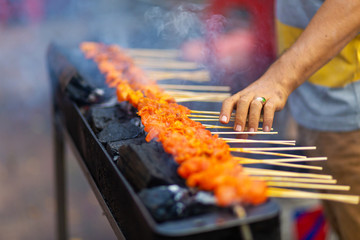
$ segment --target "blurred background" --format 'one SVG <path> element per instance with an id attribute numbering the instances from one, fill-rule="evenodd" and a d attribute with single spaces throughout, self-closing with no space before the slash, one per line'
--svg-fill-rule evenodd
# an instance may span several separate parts
<path id="1" fill-rule="evenodd" d="M 196 61 L 208 66 L 213 75 L 213 83 L 232 85 L 232 91 L 236 92 L 257 78 L 275 58 L 273 19 L 273 1 L 247 1 L 239 0 L 217 1 L 144 0 L 140 1 L 109 0 L 0 0 L 0 184 L 0 239 L 55 239 L 54 180 L 50 92 L 46 61 L 46 51 L 50 42 L 75 45 L 84 40 L 98 41 L 118 44 L 125 47 L 160 48 L 177 48 L 182 50 L 184 59 Z M 69 185 L 69 218 L 70 238 L 75 239 L 116 239 L 72 153 L 67 151 L 67 178 Z"/>

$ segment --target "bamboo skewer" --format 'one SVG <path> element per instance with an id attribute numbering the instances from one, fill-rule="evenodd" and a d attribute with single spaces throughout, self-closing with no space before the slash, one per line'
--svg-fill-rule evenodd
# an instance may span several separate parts
<path id="1" fill-rule="evenodd" d="M 260 143 L 271 144 L 286 145 L 290 145 L 292 146 L 296 144 L 293 142 L 288 141 L 284 140 L 263 140 L 245 139 L 240 139 L 224 138 L 220 138 L 223 140 L 227 143 L 229 144 L 234 143 Z"/>
<path id="2" fill-rule="evenodd" d="M 191 117 L 195 117 L 206 118 L 215 119 L 219 119 L 219 116 L 213 115 L 200 115 L 190 114 L 186 116 Z M 236 118 L 229 118 L 233 120 Z"/>
<path id="3" fill-rule="evenodd" d="M 239 227 L 242 235 L 242 239 L 245 240 L 253 240 L 253 238 L 252 233 L 248 224 L 241 224 Z M 236 215 L 239 219 L 243 219 L 246 217 L 246 213 L 245 209 L 241 206 L 239 205 L 235 205 L 233 208 L 233 210 Z"/>
<path id="4" fill-rule="evenodd" d="M 228 150 L 235 152 L 252 151 L 285 151 L 302 150 L 314 150 L 317 148 L 314 146 L 309 146 L 305 147 L 271 147 L 259 148 L 255 147 L 251 148 L 231 148 Z"/>
<path id="5" fill-rule="evenodd" d="M 219 121 L 219 116 L 215 115 L 199 115 L 191 114 L 187 116 L 190 118 L 195 117 L 199 118 L 212 119 L 217 119 L 215 120 Z M 235 117 L 233 116 L 231 117 L 230 117 L 229 121 L 234 121 L 235 119 Z M 262 118 L 259 120 L 262 121 Z"/>
<path id="6" fill-rule="evenodd" d="M 201 96 L 197 96 L 181 97 L 175 97 L 176 102 L 222 102 L 228 97 L 226 96 L 203 96 L 199 95 Z"/>
<path id="7" fill-rule="evenodd" d="M 214 119 L 210 118 L 190 118 L 195 121 L 211 122 L 217 122 L 220 120 L 217 118 L 212 118 Z"/>
<path id="8" fill-rule="evenodd" d="M 315 189 L 330 190 L 350 191 L 350 186 L 342 185 L 336 185 L 320 184 L 308 183 L 286 182 L 282 182 L 268 181 L 265 183 L 269 186 L 274 187 L 279 187 L 298 188 Z"/>
<path id="9" fill-rule="evenodd" d="M 272 159 L 254 159 L 248 158 L 236 157 L 232 157 L 235 159 L 240 161 L 245 160 L 252 161 L 250 160 L 269 162 L 300 162 L 317 161 L 323 161 L 327 160 L 327 157 L 312 157 L 306 158 L 308 157 L 302 158 L 290 158 Z"/>
<path id="10" fill-rule="evenodd" d="M 146 71 L 147 76 L 152 79 L 159 81 L 171 79 L 176 79 L 185 81 L 200 82 L 206 82 L 210 81 L 210 75 L 208 71 L 200 70 L 198 71 Z"/>
<path id="11" fill-rule="evenodd" d="M 238 162 L 243 165 L 250 164 L 258 164 L 258 163 L 277 166 L 289 167 L 298 168 L 314 170 L 322 170 L 323 168 L 318 166 L 314 166 L 298 164 L 289 163 L 279 162 L 270 162 L 258 160 L 253 160 L 245 161 L 247 160 L 243 160 Z"/>
<path id="12" fill-rule="evenodd" d="M 229 126 L 213 125 L 205 124 L 201 124 L 204 126 L 206 127 L 204 128 L 211 129 L 232 129 L 235 127 Z M 263 128 L 261 127 L 259 127 L 258 130 L 263 130 Z M 286 140 L 288 141 L 295 142 L 295 140 Z M 247 131 L 248 129 L 246 128 L 243 130 Z M 270 130 L 274 130 L 272 127 Z"/>
<path id="13" fill-rule="evenodd" d="M 257 151 L 243 151 L 243 153 L 255 154 L 262 155 L 269 155 L 282 157 L 297 158 L 304 158 L 307 156 L 301 155 L 289 154 L 273 152 Z"/>
<path id="14" fill-rule="evenodd" d="M 332 179 L 332 176 L 330 175 L 319 174 L 311 173 L 302 173 L 289 171 L 285 171 L 266 169 L 262 169 L 247 167 L 243 167 L 244 171 L 249 174 L 255 176 L 274 176 L 281 177 L 279 176 L 286 177 L 300 177 L 307 178 L 326 179 Z"/>
<path id="15" fill-rule="evenodd" d="M 216 111 L 208 111 L 194 110 L 190 110 L 191 113 L 207 114 L 214 115 L 220 115 L 220 112 Z M 235 116 L 235 113 L 230 114 L 233 116 Z"/>
<path id="16" fill-rule="evenodd" d="M 145 69 L 149 68 L 152 69 L 176 69 L 191 70 L 195 70 L 201 68 L 198 64 L 193 62 L 177 61 L 149 61 L 139 60 L 135 60 L 134 63 L 139 66 Z"/>
<path id="17" fill-rule="evenodd" d="M 271 197 L 288 198 L 299 198 L 314 199 L 329 200 L 353 204 L 358 204 L 360 199 L 359 196 L 353 195 L 332 194 L 320 193 L 302 191 L 285 189 L 273 188 L 269 188 L 267 191 L 267 196 Z"/>
<path id="18" fill-rule="evenodd" d="M 177 75 L 147 75 L 152 79 L 153 79 L 157 81 L 162 81 L 175 79 L 178 80 L 192 82 L 200 82 L 198 83 L 208 82 L 210 81 L 210 77 L 204 76 L 199 76 L 193 75 L 195 76 Z"/>
<path id="19" fill-rule="evenodd" d="M 156 59 L 145 57 L 138 57 L 134 59 L 133 58 L 133 62 L 137 64 L 148 63 L 153 64 L 151 63 L 160 64 L 187 64 L 190 66 L 197 66 L 199 65 L 197 62 L 180 59 L 171 59 L 173 60 L 167 59 Z"/>
<path id="20" fill-rule="evenodd" d="M 214 119 L 218 121 L 219 119 L 219 115 L 209 116 L 211 115 L 199 115 L 189 114 L 188 117 L 193 117 L 197 116 L 201 118 L 208 119 Z M 229 121 L 234 121 L 235 119 L 235 114 L 233 113 L 230 118 Z M 263 116 L 260 116 L 260 117 L 259 121 L 262 122 L 263 122 Z M 190 110 L 191 113 L 196 113 L 192 111 L 194 110 Z"/>
<path id="21" fill-rule="evenodd" d="M 204 128 L 213 129 L 232 129 L 235 127 L 229 126 L 225 126 L 215 125 L 203 124 L 202 125 L 206 127 Z M 263 130 L 262 128 L 258 128 L 259 130 Z M 271 130 L 273 130 L 272 128 Z"/>
<path id="22" fill-rule="evenodd" d="M 206 91 L 211 91 L 226 92 L 230 91 L 230 87 L 226 86 L 220 86 L 202 85 L 185 85 L 167 84 L 158 84 L 158 86 L 164 89 L 172 89 L 187 90 Z"/>
<path id="23" fill-rule="evenodd" d="M 230 96 L 230 94 L 228 93 L 217 93 L 214 95 L 215 93 L 211 93 L 195 92 L 191 91 L 173 90 L 166 90 L 165 93 L 169 94 L 176 98 L 176 97 L 189 98 L 198 97 L 202 96 L 203 97 L 207 97 L 211 99 L 225 98 Z M 197 115 L 200 116 L 201 118 L 201 115 Z M 211 117 L 214 118 L 214 116 Z"/>
<path id="24" fill-rule="evenodd" d="M 258 131 L 256 132 L 211 132 L 212 134 L 223 135 L 233 135 L 233 134 L 237 135 L 241 134 L 260 135 L 267 135 L 278 134 L 278 132 L 268 132 Z M 194 120 L 193 118 L 192 120 Z"/>
<path id="25" fill-rule="evenodd" d="M 307 183 L 332 184 L 336 184 L 338 180 L 334 179 L 319 179 L 311 178 L 293 177 L 282 177 L 260 176 L 256 176 L 256 178 L 265 181 L 284 182 L 290 182 Z"/>

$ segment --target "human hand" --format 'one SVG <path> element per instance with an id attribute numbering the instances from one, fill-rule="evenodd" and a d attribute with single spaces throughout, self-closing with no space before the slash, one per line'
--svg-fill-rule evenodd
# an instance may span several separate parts
<path id="1" fill-rule="evenodd" d="M 243 90 L 224 100 L 219 119 L 221 123 L 226 124 L 229 122 L 233 109 L 236 108 L 234 128 L 235 131 L 244 131 L 246 125 L 249 132 L 253 132 L 257 131 L 259 124 L 260 116 L 263 110 L 263 131 L 269 132 L 272 126 L 275 112 L 280 110 L 284 107 L 291 90 L 286 88 L 285 86 L 274 80 L 263 76 L 263 77 L 253 83 Z M 262 103 L 260 99 L 256 99 L 262 97 L 266 99 L 265 103 Z"/>

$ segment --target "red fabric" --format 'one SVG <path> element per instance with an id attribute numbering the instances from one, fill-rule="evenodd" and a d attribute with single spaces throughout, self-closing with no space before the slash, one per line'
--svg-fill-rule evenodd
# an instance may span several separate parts
<path id="1" fill-rule="evenodd" d="M 306 210 L 298 211 L 296 214 L 295 228 L 296 230 L 296 239 L 299 240 L 324 240 L 326 239 L 328 227 L 324 217 L 322 208 L 317 208 L 315 209 Z"/>

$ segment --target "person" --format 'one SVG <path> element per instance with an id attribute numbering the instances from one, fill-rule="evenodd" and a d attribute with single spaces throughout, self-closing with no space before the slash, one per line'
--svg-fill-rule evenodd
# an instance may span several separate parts
<path id="1" fill-rule="evenodd" d="M 234 127 L 235 131 L 243 131 L 246 126 L 249 132 L 257 131 L 261 114 L 263 113 L 263 131 L 270 131 L 273 123 L 275 111 L 282 110 L 287 102 L 291 113 L 298 124 L 299 139 L 301 144 L 317 146 L 317 151 L 312 151 L 314 155 L 327 156 L 328 160 L 324 166 L 324 171 L 336 178 L 339 184 L 343 184 L 351 186 L 350 194 L 360 195 L 360 64 L 360 0 L 277 0 L 276 7 L 276 22 L 279 52 L 283 52 L 261 77 L 244 89 L 228 98 L 223 103 L 219 119 L 220 123 L 229 123 L 230 115 L 234 108 L 236 109 Z M 360 207 L 356 205 L 345 204 L 333 202 L 324 202 L 324 212 L 331 226 L 341 239 L 359 239 L 360 219 Z"/>

